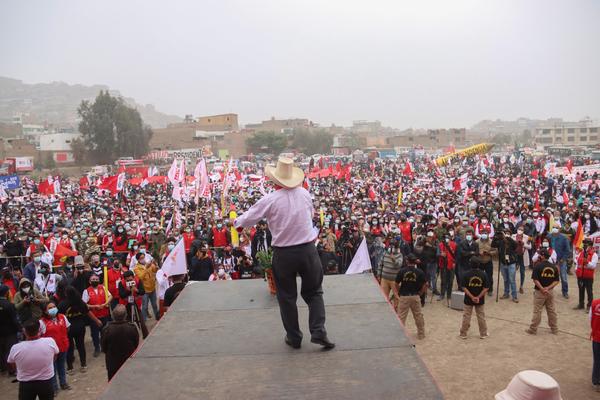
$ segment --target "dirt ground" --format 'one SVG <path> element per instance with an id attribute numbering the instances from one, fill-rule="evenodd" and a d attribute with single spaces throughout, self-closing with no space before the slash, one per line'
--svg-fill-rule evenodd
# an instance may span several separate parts
<path id="1" fill-rule="evenodd" d="M 547 317 L 544 312 L 537 336 L 531 336 L 524 332 L 530 323 L 532 312 L 533 284 L 528 270 L 525 285 L 525 293 L 519 296 L 519 304 L 506 300 L 495 301 L 495 296 L 486 298 L 486 316 L 490 337 L 482 341 L 479 337 L 476 318 L 473 314 L 468 340 L 457 337 L 463 314 L 447 307 L 445 301 L 429 303 L 429 298 L 424 311 L 427 337 L 421 341 L 417 340 L 414 321 L 409 314 L 406 328 L 416 347 L 444 394 L 447 400 L 480 399 L 492 399 L 494 394 L 504 389 L 515 373 L 527 369 L 535 369 L 548 373 L 560 383 L 563 400 L 582 400 L 600 397 L 591 387 L 592 347 L 589 339 L 589 324 L 586 312 L 571 309 L 576 305 L 578 293 L 575 276 L 569 275 L 570 300 L 563 299 L 560 293 L 560 284 L 555 290 L 560 334 L 552 335 L 547 326 Z M 89 333 L 86 337 L 88 364 L 87 373 L 79 373 L 77 353 L 75 373 L 66 377 L 73 390 L 58 393 L 57 398 L 67 400 L 94 399 L 102 393 L 106 385 L 106 373 L 103 354 L 97 358 L 92 357 L 93 349 Z M 14 383 L 5 375 L 0 378 L 0 398 L 17 399 L 18 383 Z M 600 285 L 596 279 L 593 291 L 600 294 Z"/>
<path id="2" fill-rule="evenodd" d="M 527 271 L 523 294 L 519 294 L 519 304 L 506 300 L 495 301 L 495 296 L 486 298 L 485 309 L 489 338 L 484 340 L 479 339 L 477 317 L 473 314 L 467 340 L 458 337 L 463 312 L 448 308 L 445 301 L 437 302 L 435 298 L 432 304 L 427 303 L 424 312 L 426 328 L 426 337 L 423 341 L 416 340 L 416 329 L 411 314 L 407 320 L 406 327 L 420 354 L 445 396 L 446 400 L 479 399 L 492 399 L 495 394 L 505 388 L 515 374 L 522 370 L 531 369 L 539 370 L 549 374 L 559 382 L 563 400 L 579 400 L 600 398 L 599 394 L 594 392 L 591 384 L 592 346 L 589 340 L 589 317 L 584 311 L 572 309 L 578 302 L 578 290 L 575 275 L 569 275 L 569 299 L 563 299 L 559 285 L 554 289 L 558 316 L 559 335 L 551 334 L 547 324 L 547 315 L 543 310 L 541 323 L 536 336 L 531 336 L 525 332 L 531 321 L 533 306 L 533 284 Z M 596 278 L 593 293 L 600 294 L 600 286 Z M 500 286 L 500 296 L 503 292 L 502 280 Z"/>

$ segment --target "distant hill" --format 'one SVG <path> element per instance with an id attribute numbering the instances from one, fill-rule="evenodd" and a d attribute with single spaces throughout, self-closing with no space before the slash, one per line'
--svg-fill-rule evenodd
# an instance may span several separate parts
<path id="1" fill-rule="evenodd" d="M 152 105 L 140 105 L 131 98 L 124 97 L 117 90 L 111 90 L 105 85 L 86 86 L 77 84 L 71 85 L 61 82 L 26 84 L 19 80 L 4 77 L 0 77 L 0 121 L 10 122 L 14 116 L 22 113 L 29 114 L 28 119 L 40 123 L 46 122 L 51 124 L 66 125 L 77 127 L 78 122 L 77 115 L 77 109 L 82 100 L 93 100 L 101 90 L 109 90 L 112 95 L 123 97 L 125 102 L 139 111 L 144 122 L 154 128 L 166 127 L 170 123 L 180 122 L 184 119 L 177 116 L 169 115 L 156 111 Z"/>

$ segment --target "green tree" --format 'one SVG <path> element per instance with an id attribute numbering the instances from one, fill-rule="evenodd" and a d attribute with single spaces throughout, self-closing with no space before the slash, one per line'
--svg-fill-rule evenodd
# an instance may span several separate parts
<path id="1" fill-rule="evenodd" d="M 248 150 L 254 153 L 271 153 L 277 155 L 283 151 L 287 145 L 287 136 L 281 133 L 260 131 L 255 133 L 246 140 L 246 143 Z"/>
<path id="2" fill-rule="evenodd" d="M 320 154 L 326 154 L 330 153 L 333 142 L 333 136 L 324 130 L 309 131 L 305 129 L 294 130 L 292 145 L 294 148 L 307 155 Z"/>
<path id="3" fill-rule="evenodd" d="M 121 98 L 112 97 L 107 91 L 101 91 L 93 103 L 83 100 L 77 111 L 81 119 L 79 130 L 82 134 L 86 152 L 89 156 L 90 161 L 97 163 L 111 163 L 119 157 L 130 156 L 137 158 L 146 154 L 149 149 L 149 142 L 152 135 L 152 130 L 144 124 L 137 110 L 126 105 Z"/>

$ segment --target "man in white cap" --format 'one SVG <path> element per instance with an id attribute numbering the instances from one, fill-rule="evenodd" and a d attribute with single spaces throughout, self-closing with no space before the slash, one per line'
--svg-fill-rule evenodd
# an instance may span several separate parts
<path id="1" fill-rule="evenodd" d="M 293 348 L 297 349 L 301 347 L 302 335 L 298 321 L 296 276 L 300 275 L 302 281 L 301 294 L 309 309 L 309 326 L 312 342 L 320 345 L 327 350 L 334 348 L 335 344 L 329 341 L 325 328 L 325 311 L 322 288 L 323 270 L 315 244 L 318 233 L 314 227 L 312 221 L 314 210 L 310 194 L 301 186 L 305 177 L 302 170 L 294 166 L 293 160 L 280 156 L 276 167 L 266 165 L 265 174 L 276 185 L 276 190 L 263 197 L 235 221 L 235 227 L 239 229 L 257 224 L 261 219 L 266 218 L 272 235 L 273 259 L 273 274 L 277 290 L 277 296 L 282 320 L 286 333 L 285 343 Z"/>

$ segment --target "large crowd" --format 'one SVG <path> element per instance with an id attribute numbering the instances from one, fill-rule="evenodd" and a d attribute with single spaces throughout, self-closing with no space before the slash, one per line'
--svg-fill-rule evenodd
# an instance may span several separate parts
<path id="1" fill-rule="evenodd" d="M 39 193 L 37 184 L 25 179 L 21 188 L 9 191 L 2 204 L 0 226 L 0 371 L 18 375 L 8 357 L 11 347 L 22 339 L 40 336 L 54 338 L 58 349 L 51 376 L 54 391 L 69 389 L 67 375 L 74 372 L 77 352 L 80 373 L 87 371 L 85 334 L 89 330 L 96 358 L 104 351 L 109 380 L 138 344 L 137 331 L 147 336 L 146 320 L 153 318 L 159 320 L 188 281 L 206 281 L 264 278 L 262 255 L 272 244 L 267 220 L 239 233 L 233 228 L 233 211 L 241 214 L 272 188 L 260 178 L 262 167 L 257 163 L 247 163 L 224 175 L 212 174 L 209 195 L 173 199 L 171 183 L 126 184 L 117 194 L 59 176 L 61 190 L 51 195 Z M 553 265 L 557 277 L 545 286 L 543 276 L 536 280 L 544 294 L 558 284 L 563 297 L 569 298 L 568 274 L 576 274 L 580 294 L 573 302 L 573 307 L 590 311 L 600 223 L 600 177 L 597 172 L 574 171 L 569 164 L 546 156 L 510 155 L 479 155 L 458 159 L 445 166 L 437 166 L 430 157 L 413 157 L 394 160 L 331 161 L 329 165 L 311 162 L 307 168 L 305 185 L 315 202 L 314 226 L 319 230 L 317 244 L 325 274 L 345 274 L 363 240 L 367 242 L 372 271 L 404 322 L 409 308 L 415 316 L 419 337 L 425 336 L 423 316 L 415 301 L 425 307 L 427 294 L 449 305 L 453 290 L 464 290 L 466 310 L 480 311 L 486 297 L 499 290 L 506 301 L 518 302 L 536 265 Z M 161 271 L 162 262 L 181 240 L 185 246 L 188 274 L 166 277 Z M 402 282 L 409 269 L 417 269 L 417 286 Z M 502 283 L 494 278 L 493 263 L 497 259 Z M 223 197 L 222 180 L 230 180 L 227 195 Z M 471 285 L 473 275 L 482 281 L 480 289 Z M 558 331 L 555 318 L 548 320 L 553 333 Z M 480 320 L 480 335 L 486 338 L 487 332 Z M 466 335 L 464 322 L 459 335 Z M 545 304 L 541 298 L 538 313 Z M 533 322 L 529 333 L 536 333 Z"/>

